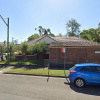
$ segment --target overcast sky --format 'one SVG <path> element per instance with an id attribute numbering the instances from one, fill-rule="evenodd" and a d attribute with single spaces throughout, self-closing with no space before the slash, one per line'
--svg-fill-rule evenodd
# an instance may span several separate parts
<path id="1" fill-rule="evenodd" d="M 18 39 L 19 43 L 21 41 L 27 40 L 28 39 L 26 38 L 35 33 L 39 33 L 34 29 L 41 25 L 43 28 L 50 28 L 52 33 L 53 33 L 56 35 L 60 34 L 61 32 L 64 36 L 66 33 L 66 24 L 69 19 L 73 18 L 77 20 L 77 22 L 81 24 L 81 28 L 80 26 L 81 32 L 83 29 L 96 28 L 97 28 L 100 21 L 100 0 L 0 0 L 0 16 L 1 14 L 3 18 L 10 18 L 10 42 L 13 36 L 14 39 Z M 0 17 L 0 42 L 6 40 L 7 36 L 7 28 L 3 21 L 2 21 Z M 6 19 L 5 19 L 6 21 L 8 20 Z"/>

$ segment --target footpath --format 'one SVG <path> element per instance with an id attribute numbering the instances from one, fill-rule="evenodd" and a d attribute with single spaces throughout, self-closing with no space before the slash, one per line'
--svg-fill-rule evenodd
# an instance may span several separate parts
<path id="1" fill-rule="evenodd" d="M 5 73 L 15 67 L 13 66 L 8 66 L 8 67 L 0 71 L 0 75 L 1 74 Z"/>

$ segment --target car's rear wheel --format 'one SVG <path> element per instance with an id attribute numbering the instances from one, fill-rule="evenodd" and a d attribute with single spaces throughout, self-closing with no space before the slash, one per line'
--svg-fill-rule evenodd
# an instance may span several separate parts
<path id="1" fill-rule="evenodd" d="M 85 81 L 83 79 L 79 78 L 77 79 L 76 79 L 74 83 L 76 86 L 81 88 L 82 87 L 85 85 Z"/>

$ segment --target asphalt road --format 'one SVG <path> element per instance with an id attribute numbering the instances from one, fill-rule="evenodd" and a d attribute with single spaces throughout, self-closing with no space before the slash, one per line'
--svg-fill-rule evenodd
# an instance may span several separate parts
<path id="1" fill-rule="evenodd" d="M 67 80 L 64 78 L 49 78 L 48 83 L 47 81 L 47 77 L 30 76 L 16 75 L 10 75 L 0 74 L 0 100 L 100 100 L 100 86 L 87 86 L 83 88 L 76 88 L 75 86 L 68 84 Z"/>

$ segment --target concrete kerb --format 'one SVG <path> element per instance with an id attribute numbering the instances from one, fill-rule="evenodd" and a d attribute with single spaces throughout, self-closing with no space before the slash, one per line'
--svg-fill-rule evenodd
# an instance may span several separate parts
<path id="1" fill-rule="evenodd" d="M 10 73 L 6 72 L 2 74 L 7 74 L 20 75 L 25 75 L 32 76 L 36 76 L 47 77 L 51 77 L 64 78 L 69 78 L 66 76 L 59 76 L 47 75 L 43 75 L 31 74 L 27 74 L 15 73 Z"/>
<path id="2" fill-rule="evenodd" d="M 29 74 L 17 73 L 10 73 L 6 72 L 8 71 L 13 68 L 14 68 L 14 64 L 13 66 L 11 65 L 10 64 L 7 68 L 7 69 L 2 70 L 2 74 L 8 74 L 19 75 L 23 75 L 34 76 L 38 76 L 47 77 L 51 77 L 64 78 L 68 78 L 68 76 L 60 76 L 48 75 L 41 75 L 33 74 Z M 5 65 L 4 63 L 3 65 Z M 0 65 L 1 65 L 1 64 L 0 63 Z"/>

